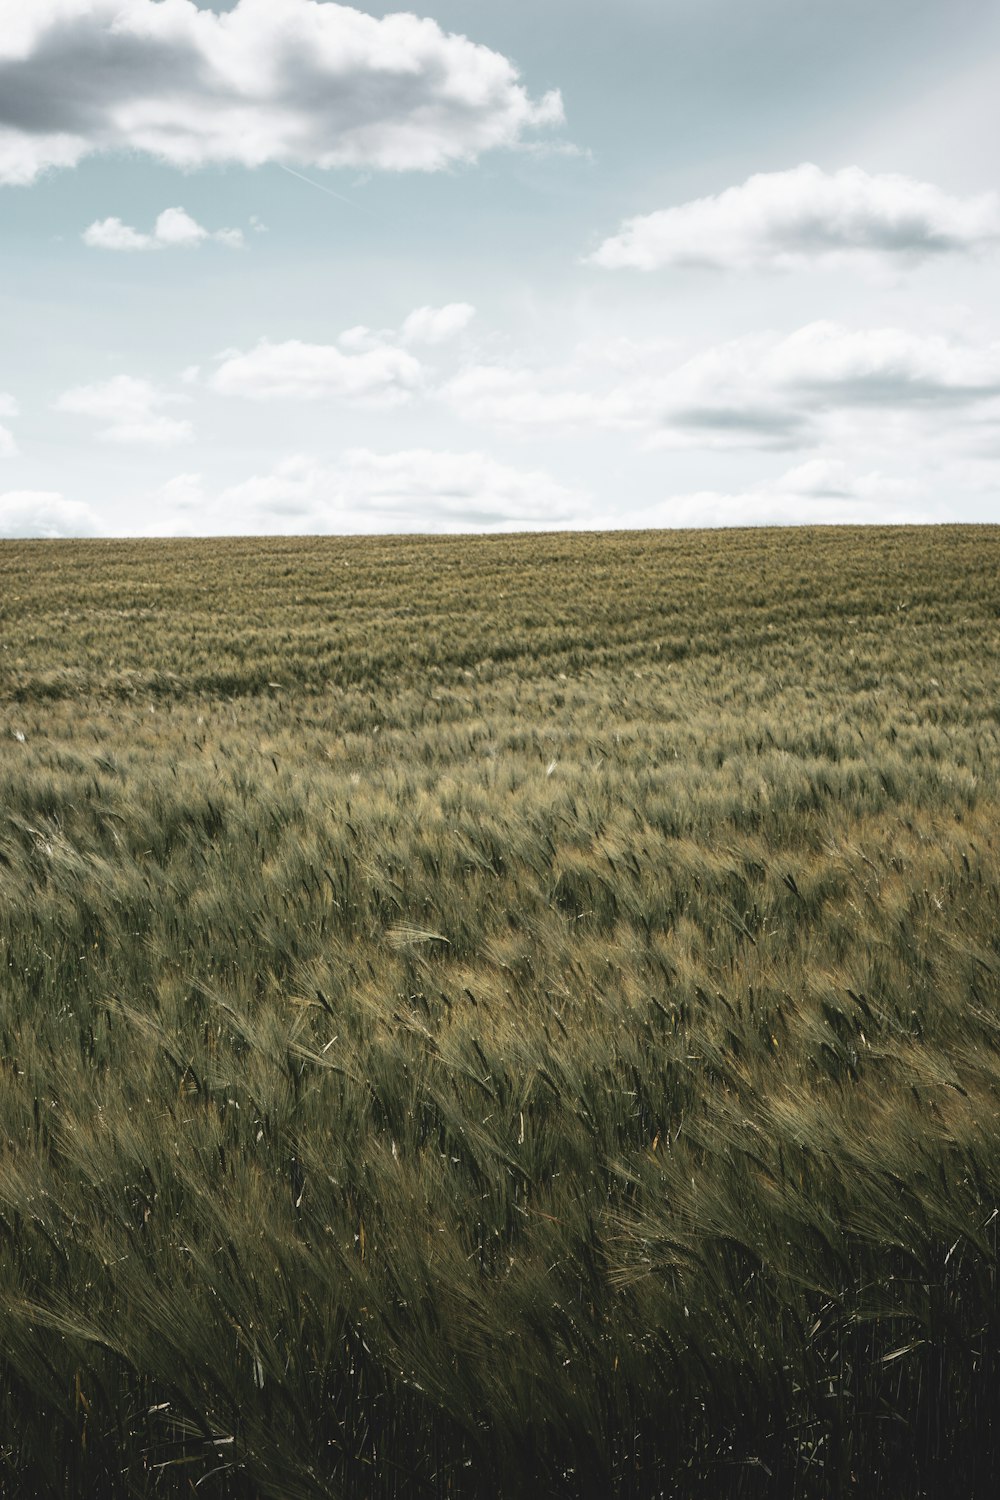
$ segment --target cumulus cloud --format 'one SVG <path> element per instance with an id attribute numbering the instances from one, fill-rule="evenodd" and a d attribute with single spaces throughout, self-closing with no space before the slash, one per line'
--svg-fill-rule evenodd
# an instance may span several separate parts
<path id="1" fill-rule="evenodd" d="M 274 344 L 265 339 L 249 352 L 227 351 L 211 378 L 212 389 L 221 394 L 257 400 L 280 398 L 301 400 L 342 399 L 358 405 L 387 408 L 404 404 L 421 388 L 424 372 L 420 361 L 407 351 L 381 342 L 352 353 L 332 345 L 315 344 L 294 340 Z"/>
<path id="2" fill-rule="evenodd" d="M 516 530 L 585 524 L 591 508 L 589 497 L 560 484 L 543 471 L 512 468 L 482 453 L 416 449 L 383 453 L 361 448 L 345 451 L 334 464 L 303 456 L 288 458 L 268 472 L 213 493 L 198 474 L 181 474 L 147 499 L 155 517 L 150 530 L 157 534 L 320 534 Z"/>
<path id="3" fill-rule="evenodd" d="M 797 393 L 802 397 L 821 396 L 842 405 L 962 405 L 1000 393 L 1000 344 L 976 346 L 954 341 L 939 335 L 924 336 L 889 327 L 853 331 L 833 321 L 815 321 L 773 345 L 764 358 L 762 374 L 774 385 Z"/>
<path id="4" fill-rule="evenodd" d="M 895 328 L 852 330 L 834 322 L 819 320 L 786 336 L 754 334 L 711 347 L 679 362 L 659 346 L 653 364 L 625 351 L 584 350 L 567 366 L 534 368 L 510 365 L 469 365 L 441 385 L 436 394 L 464 419 L 513 430 L 590 428 L 640 432 L 649 446 L 685 448 L 793 448 L 815 440 L 825 424 L 839 413 L 919 414 L 922 422 L 935 412 L 971 417 L 986 413 L 990 401 L 1000 396 L 1000 344 L 973 345 L 937 336 L 920 336 Z"/>
<path id="5" fill-rule="evenodd" d="M 141 251 L 158 248 L 155 236 L 143 233 L 127 225 L 119 217 L 110 217 L 94 222 L 82 233 L 82 238 L 89 247 L 117 251 Z"/>
<path id="6" fill-rule="evenodd" d="M 15 491 L 0 494 L 0 539 L 80 537 L 97 536 L 105 533 L 104 523 L 96 513 L 83 503 L 66 500 L 60 493 L 37 491 Z"/>
<path id="7" fill-rule="evenodd" d="M 111 217 L 93 222 L 82 234 L 83 241 L 90 247 L 115 251 L 147 251 L 172 247 L 194 248 L 208 241 L 214 241 L 236 250 L 244 245 L 242 230 L 226 228 L 212 232 L 201 225 L 181 207 L 165 209 L 158 217 L 151 233 L 139 231 L 126 224 L 119 217 Z"/>
<path id="8" fill-rule="evenodd" d="M 626 220 L 617 234 L 605 240 L 589 258 L 589 264 L 609 269 L 630 268 L 649 271 L 667 267 L 705 267 L 719 269 L 787 269 L 805 265 L 837 264 L 853 260 L 898 263 L 995 246 L 1000 239 L 1000 195 L 993 191 L 966 197 L 949 196 L 938 187 L 897 174 L 870 175 L 855 165 L 830 174 L 807 162 L 789 171 L 753 175 L 744 183 L 720 193 Z"/>
<path id="9" fill-rule="evenodd" d="M 121 375 L 104 382 L 76 387 L 63 393 L 56 402 L 54 410 L 89 417 L 99 424 L 99 438 L 115 444 L 161 447 L 171 446 L 191 440 L 194 434 L 191 422 L 171 417 L 165 409 L 188 398 L 163 391 L 147 380 Z"/>
<path id="10" fill-rule="evenodd" d="M 271 162 L 330 167 L 434 170 L 475 158 L 489 148 L 518 145 L 529 132 L 564 120 L 559 92 L 532 99 L 508 58 L 463 36 L 446 33 L 435 21 L 407 13 L 376 17 L 330 0 L 241 0 L 220 14 L 186 0 L 31 0 L 30 4 L 5 6 L 0 42 L 0 181 L 26 184 L 47 168 L 73 166 L 92 153 L 121 150 L 144 152 L 183 169 L 233 162 L 252 168 Z"/>
<path id="11" fill-rule="evenodd" d="M 853 330 L 831 321 L 816 321 L 784 337 L 761 335 L 734 340 L 699 353 L 658 384 L 659 411 L 649 440 L 656 446 L 793 447 L 813 439 L 836 414 L 874 412 L 926 420 L 936 412 L 972 414 L 980 403 L 1000 393 L 1000 345 L 972 346 L 937 336 L 921 336 L 893 327 Z"/>
<path id="12" fill-rule="evenodd" d="M 408 343 L 440 344 L 449 340 L 467 327 L 475 315 L 475 307 L 467 303 L 452 303 L 441 307 L 425 306 L 415 309 L 405 320 L 400 331 L 402 339 Z"/>
<path id="13" fill-rule="evenodd" d="M 398 328 L 373 329 L 365 324 L 355 325 L 339 334 L 337 341 L 340 347 L 354 353 L 371 351 L 386 345 L 412 344 L 443 345 L 453 339 L 468 326 L 476 314 L 476 307 L 467 303 L 451 303 L 440 307 L 427 305 L 413 310 Z"/>
<path id="14" fill-rule="evenodd" d="M 337 399 L 365 407 L 388 408 L 405 404 L 426 388 L 429 371 L 419 356 L 404 345 L 443 345 L 467 327 L 477 310 L 469 303 L 452 303 L 442 306 L 421 306 L 410 313 L 399 328 L 373 329 L 361 323 L 340 333 L 334 345 L 291 340 L 275 343 L 263 338 L 251 351 L 229 350 L 221 355 L 209 383 L 217 393 L 259 400 L 282 398 L 301 400 Z M 192 379 L 197 379 L 197 368 L 192 366 Z"/>

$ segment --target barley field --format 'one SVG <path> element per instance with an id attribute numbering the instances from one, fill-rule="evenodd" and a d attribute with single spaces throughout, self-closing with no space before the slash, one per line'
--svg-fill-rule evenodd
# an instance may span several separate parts
<path id="1" fill-rule="evenodd" d="M 654 1500 L 993 1495 L 1000 1457 L 1000 527 L 252 541 L 0 543 L 0 1494 L 21 1497 L 214 1497 L 218 1500 Z"/>

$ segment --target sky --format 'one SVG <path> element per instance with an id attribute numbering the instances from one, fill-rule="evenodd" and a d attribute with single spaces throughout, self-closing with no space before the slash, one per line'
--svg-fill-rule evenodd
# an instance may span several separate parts
<path id="1" fill-rule="evenodd" d="M 772 524 L 1000 521 L 1000 9 L 993 0 L 599 0 L 427 0 L 414 11 L 311 0 L 0 0 L 0 537 L 438 532 Z"/>

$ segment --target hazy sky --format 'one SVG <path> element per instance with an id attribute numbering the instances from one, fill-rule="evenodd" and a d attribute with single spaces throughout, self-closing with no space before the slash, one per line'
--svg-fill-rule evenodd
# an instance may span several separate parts
<path id="1" fill-rule="evenodd" d="M 1000 6 L 986 0 L 544 0 L 430 0 L 416 12 L 292 0 L 0 0 L 0 317 L 0 535 L 422 531 L 809 521 L 1000 520 Z"/>

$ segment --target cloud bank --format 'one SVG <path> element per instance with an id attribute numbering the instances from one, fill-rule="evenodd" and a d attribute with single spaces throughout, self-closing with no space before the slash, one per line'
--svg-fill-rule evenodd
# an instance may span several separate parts
<path id="1" fill-rule="evenodd" d="M 919 336 L 894 327 L 852 330 L 833 321 L 816 321 L 786 336 L 764 333 L 717 344 L 671 367 L 660 348 L 646 361 L 640 348 L 630 351 L 636 367 L 629 369 L 629 350 L 619 350 L 614 358 L 585 352 L 568 366 L 468 365 L 442 384 L 437 393 L 462 419 L 509 430 L 596 428 L 641 433 L 648 446 L 684 448 L 790 448 L 816 441 L 823 426 L 842 414 L 918 417 L 924 425 L 937 413 L 950 420 L 989 415 L 991 402 L 1000 396 L 1000 344 L 973 345 L 937 336 Z"/>
<path id="2" fill-rule="evenodd" d="M 672 495 L 634 515 L 628 524 L 652 527 L 722 527 L 810 525 L 926 524 L 949 519 L 929 503 L 921 486 L 885 476 L 877 470 L 856 476 L 842 460 L 819 457 L 781 474 L 778 478 L 737 492 L 710 490 Z"/>
<path id="3" fill-rule="evenodd" d="M 244 241 L 243 232 L 238 229 L 226 228 L 212 232 L 200 224 L 181 207 L 165 209 L 158 217 L 152 233 L 139 232 L 116 216 L 93 222 L 82 234 L 83 241 L 92 248 L 127 252 L 157 250 L 167 248 L 194 248 L 208 241 L 213 241 L 234 249 L 242 248 Z"/>
<path id="4" fill-rule="evenodd" d="M 605 240 L 589 258 L 589 264 L 607 269 L 655 270 L 670 267 L 701 267 L 725 270 L 784 270 L 807 265 L 827 265 L 855 261 L 905 263 L 957 252 L 973 252 L 1000 243 L 1000 195 L 993 191 L 970 197 L 951 197 L 938 187 L 897 174 L 870 175 L 855 165 L 830 174 L 807 162 L 790 171 L 755 175 L 722 193 L 626 220 L 617 234 Z"/>
<path id="5" fill-rule="evenodd" d="M 0 538 L 9 539 L 79 537 L 106 535 L 106 528 L 100 517 L 86 505 L 65 499 L 60 493 L 37 491 L 16 491 L 0 494 Z"/>
<path id="6" fill-rule="evenodd" d="M 159 519 L 154 530 L 178 535 L 327 534 L 517 530 L 579 524 L 590 513 L 590 498 L 559 483 L 543 471 L 517 469 L 482 453 L 418 449 L 381 453 L 361 447 L 343 452 L 334 463 L 299 455 L 286 459 L 268 472 L 213 493 L 206 489 L 199 474 L 181 474 L 149 498 Z"/>
<path id="7" fill-rule="evenodd" d="M 144 152 L 185 170 L 223 162 L 255 167 L 271 162 L 318 166 L 430 171 L 473 160 L 490 148 L 519 145 L 526 133 L 564 120 L 558 91 L 533 100 L 507 57 L 410 13 L 375 17 L 329 0 L 242 0 L 221 15 L 182 0 L 31 0 L 31 4 L 6 4 L 0 34 L 0 183 L 28 184 L 47 168 L 72 167 L 91 154 L 110 151 Z"/>
<path id="8" fill-rule="evenodd" d="M 572 528 L 712 527 L 803 524 L 915 524 L 949 519 L 929 502 L 924 486 L 871 472 L 857 475 L 843 461 L 827 457 L 812 460 L 744 491 L 707 490 L 667 495 L 654 504 L 610 513 L 596 508 L 591 496 L 561 485 L 544 472 L 514 469 L 480 452 L 461 453 L 423 449 L 384 453 L 354 448 L 329 464 L 301 455 L 284 460 L 268 472 L 213 492 L 196 472 L 180 474 L 143 500 L 157 519 L 145 529 L 148 535 L 233 535 L 435 533 Z M 0 539 L 103 536 L 123 533 L 85 505 L 52 492 L 24 491 L 0 494 Z"/>

